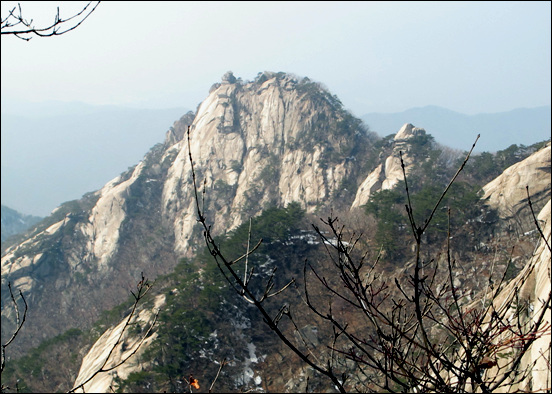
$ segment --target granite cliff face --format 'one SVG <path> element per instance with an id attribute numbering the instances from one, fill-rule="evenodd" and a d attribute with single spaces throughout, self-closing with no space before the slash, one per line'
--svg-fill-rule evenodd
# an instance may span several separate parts
<path id="1" fill-rule="evenodd" d="M 125 319 L 118 325 L 107 330 L 96 342 L 84 358 L 76 380 L 73 387 L 84 385 L 75 392 L 91 392 L 96 393 L 109 392 L 115 377 L 126 379 L 131 372 L 138 371 L 145 365 L 137 361 L 150 344 L 157 338 L 157 334 L 153 333 L 142 341 L 140 336 L 133 335 L 128 329 L 123 332 L 128 319 Z M 155 300 L 153 310 L 143 309 L 133 317 L 129 324 L 139 327 L 145 331 L 149 328 L 154 320 L 154 316 L 164 304 L 165 300 L 164 295 L 158 295 Z M 100 373 L 91 378 L 102 366 L 106 369 L 117 367 L 108 373 Z M 115 351 L 111 352 L 112 348 L 117 344 Z"/>
<path id="2" fill-rule="evenodd" d="M 544 311 L 543 321 L 546 332 L 532 344 L 528 353 L 522 360 L 519 369 L 532 371 L 527 379 L 510 387 L 514 391 L 546 392 L 549 388 L 551 372 L 550 367 L 550 325 L 552 321 L 552 312 L 549 305 L 545 307 L 547 300 L 550 301 L 551 287 L 551 202 L 550 197 L 536 218 L 543 233 L 543 237 L 535 249 L 532 257 L 521 271 L 498 296 L 495 302 L 497 307 L 513 298 L 516 289 L 519 289 L 519 298 L 515 301 L 520 305 L 527 305 L 527 313 L 522 324 L 530 324 L 538 321 Z M 513 307 L 508 313 L 507 318 L 512 320 L 517 314 Z M 499 367 L 511 361 L 511 358 L 499 360 Z M 506 333 L 503 338 L 496 339 L 506 341 L 512 339 L 510 334 Z M 498 366 L 490 372 L 498 373 Z"/>
<path id="3" fill-rule="evenodd" d="M 550 177 L 551 159 L 551 146 L 550 143 L 524 160 L 508 168 L 498 177 L 483 188 L 487 204 L 497 209 L 499 214 L 514 231 L 526 235 L 537 232 L 528 202 L 527 187 L 542 234 L 529 260 L 525 262 L 520 272 L 501 292 L 495 301 L 497 307 L 512 300 L 519 288 L 519 295 L 515 302 L 519 305 L 527 305 L 527 314 L 522 324 L 530 324 L 536 321 L 544 311 L 544 326 L 548 331 L 532 344 L 528 353 L 522 360 L 519 370 L 530 370 L 531 374 L 527 379 L 512 386 L 511 391 L 521 391 L 544 392 L 550 388 L 550 357 L 549 353 L 550 343 L 550 325 L 552 321 L 552 313 L 550 306 L 544 307 L 551 294 L 551 212 L 551 181 Z M 499 360 L 498 365 L 489 372 L 498 374 L 498 368 L 511 361 L 511 357 Z M 514 319 L 516 312 L 513 307 L 508 313 L 507 318 Z M 508 341 L 512 338 L 506 333 L 504 337 L 496 340 Z"/>
<path id="4" fill-rule="evenodd" d="M 344 110 L 338 99 L 316 83 L 282 73 L 263 72 L 252 82 L 242 83 L 230 73 L 212 87 L 208 96 L 195 113 L 187 113 L 167 132 L 164 144 L 155 145 L 139 164 L 106 184 L 102 189 L 60 206 L 21 242 L 7 246 L 2 255 L 2 318 L 3 336 L 12 326 L 12 314 L 5 288 L 8 281 L 24 293 L 30 306 L 28 322 L 21 334 L 21 342 L 31 347 L 69 327 L 85 327 L 97 318 L 100 312 L 117 304 L 128 295 L 128 287 L 143 272 L 151 278 L 170 272 L 182 256 L 190 256 L 202 245 L 200 232 L 195 231 L 196 220 L 186 130 L 190 126 L 190 143 L 198 178 L 208 189 L 207 214 L 212 216 L 217 234 L 233 229 L 246 218 L 257 215 L 267 206 L 284 206 L 296 200 L 309 212 L 335 205 L 334 195 L 338 194 L 347 180 L 355 182 L 361 174 L 360 165 L 376 137 L 367 132 L 361 122 Z"/>
<path id="5" fill-rule="evenodd" d="M 197 170 L 211 192 L 208 203 L 213 212 L 216 232 L 236 227 L 247 217 L 256 215 L 267 205 L 284 206 L 293 201 L 298 201 L 310 212 L 325 205 L 332 204 L 332 196 L 346 178 L 356 175 L 355 159 L 371 144 L 370 139 L 360 123 L 343 110 L 338 100 L 311 82 L 264 72 L 255 82 L 243 85 L 226 80 L 212 87 L 210 95 L 199 107 L 191 128 L 191 149 Z M 195 221 L 195 203 L 191 197 L 191 170 L 186 147 L 187 141 L 183 138 L 167 148 L 165 156 L 176 155 L 163 187 L 162 213 L 165 218 L 178 218 L 174 223 L 176 250 L 185 254 L 191 243 L 191 230 Z"/>
<path id="6" fill-rule="evenodd" d="M 399 181 L 404 179 L 400 158 L 400 152 L 403 152 L 403 158 L 405 165 L 405 172 L 408 174 L 415 163 L 411 155 L 408 154 L 409 147 L 408 140 L 417 136 L 425 136 L 426 132 L 424 129 L 415 127 L 408 123 L 401 128 L 394 137 L 394 142 L 391 155 L 384 159 L 365 179 L 358 188 L 355 198 L 351 206 L 351 209 L 357 208 L 367 203 L 372 193 L 382 190 L 392 189 Z"/>

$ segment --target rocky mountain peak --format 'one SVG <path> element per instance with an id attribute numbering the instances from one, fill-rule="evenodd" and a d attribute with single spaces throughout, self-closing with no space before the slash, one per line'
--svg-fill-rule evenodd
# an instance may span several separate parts
<path id="1" fill-rule="evenodd" d="M 191 147 L 198 183 L 207 185 L 206 212 L 215 224 L 214 234 L 221 234 L 231 230 L 248 218 L 259 214 L 266 206 L 285 206 L 297 200 L 309 212 L 334 203 L 332 198 L 347 179 L 354 177 L 359 168 L 355 163 L 356 157 L 360 160 L 373 139 L 359 121 L 343 109 L 341 102 L 318 83 L 283 73 L 263 72 L 253 81 L 245 82 L 226 72 L 222 83 L 215 83 L 195 113 L 186 114 L 167 131 L 164 143 L 154 146 L 141 162 L 85 198 L 64 204 L 20 243 L 8 246 L 2 255 L 2 287 L 9 282 L 23 289 L 34 309 L 29 317 L 28 334 L 19 343 L 31 346 L 62 331 L 66 327 L 83 327 L 95 320 L 99 313 L 125 297 L 125 286 L 143 271 L 151 277 L 170 272 L 181 256 L 192 256 L 201 245 L 201 233 L 196 231 L 196 215 L 186 131 L 191 125 Z M 62 316 L 53 322 L 48 316 Z M 2 319 L 3 328 L 8 323 L 10 319 Z"/>
<path id="2" fill-rule="evenodd" d="M 425 129 L 416 127 L 409 123 L 405 123 L 397 133 L 394 138 L 395 141 L 400 141 L 409 139 L 418 136 L 423 135 L 427 134 L 426 133 Z"/>
<path id="3" fill-rule="evenodd" d="M 223 76 L 223 83 L 213 85 L 207 98 L 201 103 L 191 124 L 191 150 L 198 170 L 211 190 L 209 203 L 214 208 L 215 222 L 219 224 L 215 231 L 228 231 L 240 224 L 245 218 L 259 214 L 265 205 L 284 206 L 295 200 L 310 212 L 330 200 L 331 195 L 339 188 L 343 180 L 354 171 L 352 156 L 370 144 L 370 138 L 360 122 L 344 111 L 340 102 L 319 84 L 284 73 L 262 72 L 251 82 L 242 82 L 238 79 L 234 80 L 228 73 Z M 195 220 L 194 205 L 191 200 L 189 181 L 182 183 L 183 179 L 190 179 L 191 170 L 186 144 L 181 141 L 170 148 L 177 155 L 169 171 L 163 194 L 163 212 L 165 217 L 176 217 L 175 234 L 179 251 L 186 251 L 191 241 L 189 230 Z M 180 122 L 174 128 L 179 131 L 187 127 Z"/>

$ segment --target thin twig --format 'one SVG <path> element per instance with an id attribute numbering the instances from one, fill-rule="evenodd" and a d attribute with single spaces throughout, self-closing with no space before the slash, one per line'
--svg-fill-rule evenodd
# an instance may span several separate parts
<path id="1" fill-rule="evenodd" d="M 208 392 L 211 393 L 214 386 L 219 376 L 222 369 L 226 364 L 227 363 L 227 359 L 225 357 L 220 363 L 217 373 L 214 379 L 209 388 Z"/>

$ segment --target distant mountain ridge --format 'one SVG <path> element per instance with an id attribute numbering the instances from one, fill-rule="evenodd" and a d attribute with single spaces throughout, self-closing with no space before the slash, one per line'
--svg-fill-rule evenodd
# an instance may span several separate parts
<path id="1" fill-rule="evenodd" d="M 423 106 L 396 113 L 368 113 L 360 117 L 371 130 L 383 136 L 395 133 L 404 123 L 421 124 L 440 144 L 462 150 L 468 150 L 478 134 L 482 135 L 477 144 L 476 151 L 480 152 L 484 151 L 493 152 L 504 149 L 513 144 L 529 145 L 550 138 L 551 122 L 551 106 L 546 106 L 531 108 L 520 108 L 505 112 L 468 115 L 437 106 Z"/>
<path id="2" fill-rule="evenodd" d="M 167 129 L 188 110 L 181 108 L 157 109 L 143 109 L 109 105 L 94 105 L 78 102 L 62 102 L 54 101 L 35 103 L 8 99 L 2 101 L 2 202 L 17 210 L 35 215 L 44 216 L 63 202 L 78 198 L 88 191 L 97 189 L 141 159 L 150 148 L 162 139 L 162 131 Z M 437 106 L 426 106 L 395 113 L 369 113 L 360 117 L 368 127 L 382 137 L 394 133 L 407 123 L 423 126 L 440 144 L 464 151 L 470 148 L 477 134 L 482 134 L 475 151 L 495 151 L 504 149 L 513 144 L 529 145 L 549 138 L 551 126 L 551 111 L 549 106 L 528 109 L 522 108 L 502 113 L 467 115 Z"/>
<path id="3" fill-rule="evenodd" d="M 12 235 L 18 234 L 23 232 L 28 229 L 33 225 L 39 222 L 42 218 L 37 216 L 27 215 L 21 213 L 4 205 L 1 205 L 1 240 L 2 242 Z"/>

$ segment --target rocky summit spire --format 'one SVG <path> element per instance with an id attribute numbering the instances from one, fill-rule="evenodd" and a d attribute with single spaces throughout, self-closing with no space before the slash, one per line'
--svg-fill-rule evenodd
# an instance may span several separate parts
<path id="1" fill-rule="evenodd" d="M 262 72 L 253 82 L 241 83 L 229 72 L 222 77 L 223 82 L 212 86 L 209 95 L 201 104 L 191 125 L 191 148 L 197 169 L 205 178 L 210 191 L 209 202 L 214 208 L 216 231 L 232 229 L 248 217 L 257 215 L 267 205 L 284 206 L 293 201 L 298 201 L 309 213 L 324 204 L 331 203 L 331 197 L 346 178 L 356 171 L 352 157 L 370 145 L 371 138 L 360 122 L 345 111 L 340 102 L 319 84 L 282 73 Z M 169 149 L 177 156 L 168 171 L 163 190 L 162 212 L 166 218 L 176 217 L 174 228 L 177 250 L 181 252 L 188 250 L 192 237 L 190 230 L 196 220 L 190 185 L 180 180 L 190 178 L 191 171 L 184 142 L 180 141 Z M 181 130 L 185 125 L 177 124 L 175 128 Z"/>

